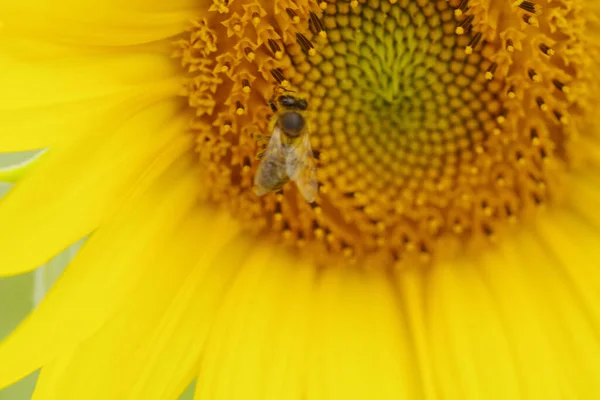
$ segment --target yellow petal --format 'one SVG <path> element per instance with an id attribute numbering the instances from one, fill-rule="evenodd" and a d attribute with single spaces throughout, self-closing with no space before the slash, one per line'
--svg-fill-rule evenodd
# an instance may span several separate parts
<path id="1" fill-rule="evenodd" d="M 63 249 L 91 232 L 132 190 L 147 187 L 156 175 L 162 171 L 181 155 L 188 151 L 192 145 L 190 138 L 182 134 L 188 122 L 187 116 L 181 112 L 180 102 L 163 102 L 136 113 L 124 123 L 117 121 L 108 121 L 100 128 L 95 137 L 87 137 L 75 142 L 52 148 L 40 157 L 34 169 L 7 194 L 0 203 L 0 275 L 18 274 L 35 268 Z"/>
<path id="2" fill-rule="evenodd" d="M 588 220 L 591 226 L 600 227 L 600 172 L 597 170 L 592 170 L 588 172 L 579 174 L 570 181 L 567 190 L 569 197 L 569 210 L 580 219 Z M 599 165 L 600 168 L 600 160 Z"/>
<path id="3" fill-rule="evenodd" d="M 200 221 L 196 221 L 196 228 L 202 231 L 196 238 L 194 250 L 185 256 L 196 261 L 193 271 L 173 298 L 164 318 L 160 322 L 133 360 L 136 372 L 132 390 L 127 398 L 150 400 L 177 399 L 197 372 L 198 361 L 206 345 L 206 338 L 211 330 L 213 322 L 228 291 L 229 286 L 248 252 L 248 242 L 240 239 L 240 227 L 225 215 L 207 216 L 205 210 Z"/>
<path id="4" fill-rule="evenodd" d="M 417 352 L 418 368 L 423 372 L 426 390 L 430 398 L 534 399 L 589 398 L 589 393 L 600 393 L 600 344 L 597 337 L 600 327 L 600 257 L 597 251 L 600 235 L 599 225 L 577 216 L 572 210 L 574 198 L 579 203 L 597 202 L 598 198 L 585 196 L 582 191 L 574 190 L 566 207 L 541 216 L 536 225 L 522 230 L 497 248 L 477 258 L 463 259 L 434 268 L 427 275 L 419 271 L 401 273 L 400 289 L 407 307 Z M 598 184 L 587 177 L 587 184 Z M 587 185 L 586 193 L 595 191 Z M 573 181 L 578 182 L 582 178 L 575 176 Z"/>
<path id="5" fill-rule="evenodd" d="M 598 170 L 592 170 L 587 172 L 574 175 L 570 181 L 571 185 L 568 192 L 567 206 L 564 211 L 554 213 L 552 219 L 541 219 L 538 226 L 537 233 L 544 248 L 544 253 L 551 257 L 553 264 L 560 266 L 564 282 L 570 285 L 572 293 L 579 298 L 580 307 L 585 309 L 596 331 L 600 332 L 600 270 L 600 253 L 597 248 L 600 241 L 600 188 L 600 175 Z"/>
<path id="6" fill-rule="evenodd" d="M 409 344 L 392 288 L 384 276 L 370 273 L 362 274 L 334 269 L 319 277 L 312 266 L 303 265 L 259 247 L 253 251 L 253 256 L 245 261 L 240 273 L 232 284 L 215 322 L 200 366 L 195 398 L 236 399 L 360 399 L 371 398 L 384 399 L 417 398 L 418 386 Z"/>
<path id="7" fill-rule="evenodd" d="M 324 277 L 315 294 L 312 312 L 315 317 L 312 321 L 313 332 L 309 360 L 308 392 L 316 399 L 363 399 L 367 398 L 388 399 L 411 399 L 421 397 L 419 371 L 414 368 L 415 362 L 404 314 L 399 305 L 397 296 L 386 274 L 375 272 L 363 274 L 331 270 Z"/>
<path id="8" fill-rule="evenodd" d="M 598 378 L 600 371 L 600 345 L 597 338 L 597 328 L 589 317 L 589 310 L 580 303 L 579 296 L 564 273 L 564 266 L 552 254 L 552 249 L 546 247 L 538 236 L 522 235 L 518 244 L 509 243 L 502 249 L 506 258 L 504 262 L 488 264 L 486 269 L 492 290 L 498 300 L 499 310 L 507 327 L 511 328 L 509 335 L 514 347 L 513 353 L 517 367 L 523 378 L 522 396 L 529 399 L 568 398 L 585 398 L 587 393 L 600 393 Z M 597 277 L 591 276 L 589 282 L 595 282 L 596 292 L 600 290 Z M 587 232 L 581 230 L 571 233 L 575 238 Z M 560 225 L 560 221 L 554 220 L 564 230 L 569 225 Z M 584 244 L 579 250 L 586 249 Z"/>
<path id="9" fill-rule="evenodd" d="M 501 399 L 518 398 L 518 379 L 512 357 L 512 351 L 501 319 L 495 309 L 494 299 L 487 291 L 476 264 L 465 261 L 460 265 L 441 266 L 433 271 L 426 285 L 426 291 L 421 295 L 424 302 L 421 307 L 426 313 L 423 321 L 428 330 L 416 329 L 415 336 L 424 333 L 431 347 L 428 360 L 435 372 L 440 398 L 496 398 Z"/>
<path id="10" fill-rule="evenodd" d="M 568 213 L 557 215 L 555 221 L 541 221 L 538 233 L 540 240 L 541 251 L 549 260 L 549 265 L 558 269 L 560 280 L 566 284 L 572 293 L 578 300 L 578 307 L 584 309 L 596 331 L 600 333 L 600 254 L 596 249 L 600 240 L 600 224 L 590 226 L 586 221 L 582 221 L 577 214 Z"/>
<path id="11" fill-rule="evenodd" d="M 219 224 L 221 218 L 212 217 L 206 209 L 186 216 L 181 225 L 166 243 L 156 242 L 155 246 L 161 249 L 155 258 L 145 264 L 143 275 L 113 317 L 108 320 L 96 334 L 79 346 L 66 360 L 68 367 L 58 374 L 55 367 L 51 367 L 47 374 L 43 368 L 40 379 L 42 384 L 36 389 L 35 398 L 44 399 L 54 390 L 60 392 L 60 399 L 107 399 L 111 398 L 176 399 L 191 380 L 199 357 L 202 343 L 200 329 L 209 330 L 209 321 L 205 308 L 210 305 L 210 313 L 218 308 L 213 304 L 222 291 L 222 287 L 200 287 L 201 278 L 236 230 L 231 228 L 232 224 Z M 221 275 L 224 284 L 229 280 L 222 269 L 213 268 L 213 273 Z M 229 270 L 237 270 L 239 257 L 225 266 Z M 111 262 L 111 257 L 109 253 L 103 257 L 107 263 Z M 198 267 L 198 255 L 206 265 Z M 197 309 L 195 304 L 203 304 L 203 308 Z"/>
<path id="12" fill-rule="evenodd" d="M 0 100 L 0 151 L 19 151 L 44 148 L 66 140 L 74 140 L 98 128 L 115 115 L 123 116 L 140 106 L 154 102 L 158 99 L 176 95 L 179 90 L 178 69 L 164 49 L 132 48 L 123 53 L 111 48 L 92 49 L 84 47 L 60 45 L 17 37 L 6 37 L 0 38 L 0 85 L 3 89 L 3 95 Z"/>
<path id="13" fill-rule="evenodd" d="M 181 219 L 190 212 L 196 201 L 197 180 L 192 157 L 183 158 L 158 179 L 154 179 L 155 184 L 149 189 L 140 193 L 133 192 L 127 202 L 92 235 L 41 304 L 0 346 L 0 387 L 11 383 L 49 362 L 58 355 L 70 350 L 98 330 L 123 302 L 144 272 L 144 267 L 160 253 L 155 243 L 167 242 Z"/>
<path id="14" fill-rule="evenodd" d="M 42 0 L 26 0 L 22 1 L 0 0 L 0 11 L 4 30 L 9 33 L 17 33 L 47 38 L 54 41 L 103 45 L 128 45 L 155 41 L 181 33 L 188 27 L 189 21 L 198 17 L 207 0 L 177 0 L 168 2 L 153 0 L 148 1 L 134 0 L 121 1 L 113 0 L 98 2 L 71 0 L 59 0 L 50 2 Z"/>
<path id="15" fill-rule="evenodd" d="M 45 365 L 41 370 L 37 379 L 34 392 L 31 400 L 37 400 L 41 399 L 46 400 L 61 400 L 62 398 L 59 392 L 59 385 L 62 381 L 61 378 L 69 366 L 73 352 L 71 351 L 65 351 L 51 362 Z"/>

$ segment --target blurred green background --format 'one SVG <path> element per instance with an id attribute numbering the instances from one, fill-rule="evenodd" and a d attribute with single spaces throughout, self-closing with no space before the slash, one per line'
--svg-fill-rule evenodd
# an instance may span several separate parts
<path id="1" fill-rule="evenodd" d="M 0 339 L 6 337 L 42 299 L 44 295 L 55 281 L 71 258 L 75 255 L 82 243 L 77 243 L 43 266 L 28 274 L 9 278 L 0 278 Z M 12 386 L 0 391 L 0 400 L 30 400 L 37 376 L 37 372 Z M 36 154 L 31 152 L 27 153 L 0 154 L 0 169 L 26 160 Z M 12 185 L 0 183 L 0 197 L 7 193 Z M 191 400 L 193 396 L 193 390 L 191 386 L 182 397 L 181 400 Z"/>
<path id="2" fill-rule="evenodd" d="M 0 279 L 0 337 L 5 337 L 25 316 L 33 308 L 33 293 L 34 273 L 29 274 L 8 279 Z M 35 380 L 35 374 L 10 387 L 0 391 L 0 400 L 22 400 L 30 398 Z"/>
<path id="3" fill-rule="evenodd" d="M 47 267 L 43 267 L 38 270 L 28 274 L 10 278 L 0 279 L 0 338 L 3 338 L 15 328 L 18 324 L 33 308 L 35 303 L 34 296 L 34 288 L 37 283 L 38 290 L 42 289 L 42 282 L 39 282 L 43 275 L 47 275 Z M 0 391 L 0 400 L 21 400 L 30 399 L 37 375 L 38 374 L 34 374 L 10 387 Z M 30 153 L 16 153 L 14 154 L 0 154 L 0 167 L 5 167 L 26 160 L 34 154 Z M 52 268 L 60 269 L 59 263 L 65 263 L 69 257 L 65 254 L 58 257 Z M 0 183 L 0 197 L 4 195 L 10 188 L 9 184 Z M 49 275 L 48 281 L 43 283 L 51 284 Z M 43 294 L 37 293 L 38 296 Z"/>

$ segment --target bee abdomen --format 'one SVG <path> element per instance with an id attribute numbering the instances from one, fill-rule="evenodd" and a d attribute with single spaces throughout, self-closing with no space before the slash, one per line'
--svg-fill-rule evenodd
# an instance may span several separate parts
<path id="1" fill-rule="evenodd" d="M 254 190 L 257 195 L 260 196 L 270 192 L 276 191 L 282 188 L 285 183 L 290 179 L 285 172 L 284 163 L 279 160 L 274 159 L 264 159 L 259 168 L 255 177 L 255 186 Z"/>

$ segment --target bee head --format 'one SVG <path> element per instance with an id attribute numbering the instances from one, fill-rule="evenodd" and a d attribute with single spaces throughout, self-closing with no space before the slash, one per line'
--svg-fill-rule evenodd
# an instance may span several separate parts
<path id="1" fill-rule="evenodd" d="M 291 138 L 295 138 L 299 136 L 302 132 L 305 126 L 306 122 L 304 116 L 298 112 L 294 111 L 289 111 L 291 112 L 286 112 L 281 115 L 278 120 L 278 124 L 282 130 L 285 135 Z"/>
<path id="2" fill-rule="evenodd" d="M 291 95 L 280 95 L 277 99 L 280 106 L 285 109 L 295 109 L 303 111 L 307 109 L 308 105 L 307 101 L 305 99 L 296 97 Z"/>

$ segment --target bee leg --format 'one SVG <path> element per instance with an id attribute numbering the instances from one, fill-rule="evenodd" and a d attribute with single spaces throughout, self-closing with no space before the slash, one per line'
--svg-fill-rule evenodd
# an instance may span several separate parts
<path id="1" fill-rule="evenodd" d="M 269 101 L 269 105 L 273 112 L 277 112 L 278 110 L 273 97 Z"/>
<path id="2" fill-rule="evenodd" d="M 258 154 L 257 152 L 255 159 L 258 160 L 262 159 L 265 153 L 266 153 L 266 149 L 262 151 L 261 150 Z"/>

